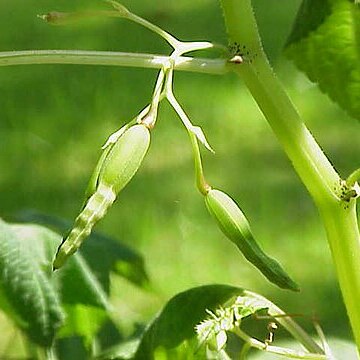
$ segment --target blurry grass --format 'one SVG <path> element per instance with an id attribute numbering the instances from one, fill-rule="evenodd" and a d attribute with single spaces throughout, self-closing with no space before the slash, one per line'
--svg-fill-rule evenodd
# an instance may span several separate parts
<path id="1" fill-rule="evenodd" d="M 130 331 L 132 323 L 147 321 L 171 295 L 192 286 L 209 283 L 228 283 L 258 291 L 280 305 L 290 313 L 316 314 L 326 333 L 341 336 L 350 336 L 324 233 L 315 208 L 250 95 L 239 80 L 230 75 L 222 77 L 180 73 L 175 76 L 175 92 L 194 123 L 202 126 L 216 152 L 216 156 L 203 151 L 206 176 L 211 184 L 226 191 L 238 201 L 251 223 L 256 236 L 266 251 L 281 262 L 302 288 L 301 295 L 282 291 L 267 283 L 257 270 L 247 263 L 230 242 L 220 233 L 207 214 L 202 198 L 194 186 L 193 163 L 186 133 L 168 105 L 162 104 L 158 123 L 153 132 L 151 149 L 140 171 L 97 228 L 131 245 L 143 252 L 153 283 L 153 291 L 147 292 L 134 288 L 114 276 L 112 297 L 119 323 Z M 150 70 L 103 67 L 47 65 L 0 68 L 0 177 L 1 199 L 0 215 L 10 220 L 19 210 L 30 208 L 70 219 L 75 217 L 82 203 L 84 189 L 107 136 L 131 118 L 149 101 L 156 72 Z M 149 32 L 127 22 L 110 20 L 69 28 L 51 27 L 36 19 L 36 14 L 50 11 L 102 7 L 98 1 L 45 1 L 9 2 L 0 0 L 1 33 L 0 50 L 59 48 L 167 52 L 168 47 Z M 273 0 L 265 5 L 260 1 L 255 1 L 264 42 L 278 73 L 310 128 L 341 174 L 346 177 L 358 165 L 360 123 L 349 118 L 285 61 L 276 61 L 299 1 L 282 0 L 278 8 Z M 183 39 L 204 39 L 226 43 L 219 4 L 211 0 L 148 3 L 132 0 L 123 3 Z M 303 319 L 311 328 L 311 321 Z"/>

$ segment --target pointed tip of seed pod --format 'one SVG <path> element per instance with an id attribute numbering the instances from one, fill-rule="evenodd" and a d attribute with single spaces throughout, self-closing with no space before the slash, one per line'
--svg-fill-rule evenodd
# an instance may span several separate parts
<path id="1" fill-rule="evenodd" d="M 56 256 L 53 262 L 52 267 L 52 271 L 54 272 L 60 268 L 63 264 L 62 265 L 59 261 L 59 258 Z"/>
<path id="2" fill-rule="evenodd" d="M 300 292 L 301 290 L 301 289 L 297 283 L 293 282 L 289 288 L 288 286 L 288 290 L 290 290 L 296 292 Z"/>
<path id="3" fill-rule="evenodd" d="M 61 268 L 64 264 L 67 259 L 67 257 L 68 255 L 61 251 L 62 247 L 63 242 L 64 244 L 65 238 L 62 243 L 59 247 L 56 254 L 54 259 L 52 265 L 53 272 Z"/>

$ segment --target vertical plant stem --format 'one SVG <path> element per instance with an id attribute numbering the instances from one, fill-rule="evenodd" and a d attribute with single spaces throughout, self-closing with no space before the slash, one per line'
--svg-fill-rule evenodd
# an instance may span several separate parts
<path id="1" fill-rule="evenodd" d="M 247 54 L 243 64 L 229 64 L 237 74 L 242 77 L 262 111 L 299 176 L 317 205 L 323 220 L 337 273 L 338 279 L 358 349 L 360 349 L 360 239 L 356 213 L 355 201 L 351 199 L 349 206 L 339 198 L 337 191 L 340 182 L 340 178 L 303 122 L 291 101 L 273 72 L 262 47 L 250 0 L 221 0 L 230 43 Z"/>

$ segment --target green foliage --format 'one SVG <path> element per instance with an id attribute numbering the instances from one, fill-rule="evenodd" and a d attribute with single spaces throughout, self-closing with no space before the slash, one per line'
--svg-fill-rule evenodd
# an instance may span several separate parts
<path id="1" fill-rule="evenodd" d="M 235 303 L 227 301 L 240 294 L 244 295 L 244 291 L 237 287 L 218 285 L 205 286 L 186 291 L 172 298 L 160 313 L 145 330 L 141 338 L 136 334 L 123 341 L 117 347 L 107 348 L 114 344 L 110 341 L 106 344 L 100 340 L 101 335 L 106 338 L 105 324 L 110 324 L 115 335 L 112 339 L 121 337 L 115 325 L 110 318 L 108 296 L 110 292 L 109 276 L 111 272 L 115 272 L 135 284 L 141 286 L 147 285 L 148 279 L 141 256 L 114 240 L 98 234 L 93 234 L 78 254 L 71 259 L 61 271 L 52 274 L 51 267 L 54 251 L 60 240 L 58 236 L 46 229 L 38 227 L 34 235 L 31 225 L 8 225 L 14 233 L 10 236 L 31 242 L 32 246 L 24 250 L 25 257 L 16 258 L 11 255 L 6 241 L 0 244 L 0 261 L 4 253 L 4 267 L 0 264 L 1 286 L 5 284 L 4 296 L 0 296 L 0 305 L 24 331 L 32 341 L 42 346 L 48 346 L 53 341 L 56 330 L 55 346 L 58 358 L 63 359 L 73 358 L 86 359 L 97 355 L 97 350 L 108 349 L 101 353 L 100 359 L 122 359 L 139 358 L 172 359 L 209 358 L 210 354 L 217 359 L 229 359 L 224 350 L 229 338 L 227 333 L 238 329 L 242 319 L 255 313 L 259 310 L 267 308 L 267 303 L 254 301 L 246 296 L 237 296 Z M 217 205 L 208 196 L 207 203 L 213 214 L 218 220 L 223 231 L 268 278 L 282 287 L 296 289 L 297 285 L 286 275 L 278 263 L 263 254 L 254 241 L 246 220 L 241 211 L 237 213 L 238 209 L 227 212 L 213 210 Z M 166 246 L 172 247 L 178 253 L 176 259 L 182 271 L 186 265 L 182 260 L 189 261 L 189 273 L 196 272 L 197 267 L 204 267 L 203 271 L 213 282 L 211 270 L 220 270 L 221 277 L 226 276 L 225 268 L 231 270 L 231 252 L 223 253 L 213 246 L 210 236 L 206 236 L 206 243 L 186 233 L 184 240 L 191 238 L 190 251 L 178 251 L 178 243 L 169 241 L 170 245 L 164 245 L 162 236 L 159 242 L 159 248 L 146 255 L 155 263 L 159 257 L 162 261 L 165 256 L 156 254 Z M 6 283 L 8 273 L 14 271 L 14 263 L 19 270 L 24 265 L 21 275 L 26 270 L 27 274 L 40 274 L 38 282 L 43 296 L 48 307 L 47 311 L 51 330 L 47 332 L 46 342 L 37 340 L 42 329 L 32 327 L 33 335 L 28 329 L 30 324 L 35 321 L 33 314 L 28 314 L 22 309 L 28 298 L 11 292 L 11 288 L 17 290 L 17 274 L 13 279 L 15 284 Z M 306 21 L 298 21 L 298 30 L 288 39 L 290 47 L 310 36 L 326 22 L 332 11 L 334 2 L 328 1 L 316 1 L 311 2 L 304 1 L 299 17 L 306 17 Z M 153 226 L 152 218 L 147 215 L 156 212 L 156 220 L 161 224 L 162 217 L 156 211 L 156 204 L 151 206 L 148 213 L 142 201 L 143 194 L 148 192 L 147 186 L 143 192 L 135 191 L 139 201 L 134 201 L 126 210 L 123 219 L 127 217 L 134 222 L 126 222 L 124 232 L 132 227 L 137 234 L 141 233 L 149 245 L 151 234 L 147 225 Z M 158 99 L 162 96 L 166 97 L 177 112 L 189 131 L 196 135 L 203 144 L 209 148 L 204 135 L 199 127 L 193 126 L 172 93 L 172 70 L 166 65 L 163 70 L 167 80 L 165 87 L 159 86 Z M 103 164 L 115 147 L 112 143 L 105 150 L 91 180 L 87 193 L 87 197 L 91 196 L 97 189 L 100 177 L 105 178 L 111 183 L 119 176 L 119 164 L 114 162 L 110 172 L 104 177 Z M 230 122 L 225 121 L 224 103 L 219 106 L 220 126 L 210 125 L 228 138 L 230 132 L 235 135 L 235 129 Z M 259 195 L 259 187 L 254 186 L 248 171 L 246 181 L 250 185 L 252 191 L 246 191 L 249 197 L 249 203 L 254 205 L 254 210 L 261 219 L 260 208 L 255 204 L 259 197 L 265 198 L 264 194 Z M 177 281 L 175 287 L 182 287 L 182 279 L 177 272 L 176 263 L 170 258 L 171 268 L 161 262 L 162 270 L 171 279 L 171 272 L 176 273 Z M 122 315 L 127 306 L 132 313 L 129 317 L 141 318 L 132 307 L 132 290 L 130 301 L 121 288 L 122 300 L 126 305 L 120 307 Z M 69 203 L 73 202 L 74 196 L 64 183 L 51 176 L 56 191 L 63 186 Z M 159 167 L 160 181 L 154 181 L 161 189 L 162 197 L 165 178 L 161 164 L 152 165 L 146 169 L 151 173 L 155 167 Z M 252 282 L 238 270 L 238 263 L 234 261 L 234 284 L 240 280 Z M 213 250 L 216 255 L 208 268 L 203 265 L 208 260 L 203 260 L 202 255 Z M 176 191 L 181 188 L 181 184 L 174 170 L 178 165 L 177 161 L 175 166 L 171 166 L 170 172 L 176 181 Z M 141 311 L 148 312 L 153 304 L 142 299 Z M 76 170 L 70 160 L 66 159 L 69 176 L 73 176 Z M 280 230 L 278 226 L 271 235 L 272 226 L 268 228 L 269 232 L 268 238 L 272 240 Z M 255 255 L 241 244 L 244 239 L 249 241 Z M 77 159 L 83 159 L 81 152 L 71 149 L 70 153 Z M 271 350 L 266 339 L 264 343 L 258 342 L 261 350 Z M 166 226 L 161 225 L 167 241 L 172 235 Z M 25 260 L 26 256 L 30 257 L 38 271 L 34 271 Z M 268 199 L 269 207 L 261 209 L 266 213 L 266 209 L 273 210 L 277 205 Z M 269 149 L 264 145 L 265 151 L 259 154 L 262 160 L 269 155 Z M 201 321 L 197 328 L 199 339 L 195 336 L 194 326 Z M 132 14 L 137 23 L 145 20 Z M 151 116 L 157 117 L 157 103 L 155 112 L 149 111 Z M 250 125 L 245 138 L 251 139 Z M 161 202 L 157 196 L 155 188 L 153 197 L 157 202 Z M 166 278 L 161 279 L 154 276 L 159 283 L 166 282 Z M 191 282 L 202 282 L 196 277 L 191 277 Z M 231 95 L 227 85 L 225 93 L 227 98 Z M 100 126 L 97 124 L 94 133 L 97 137 Z M 141 214 L 142 223 L 139 227 L 139 217 L 132 214 Z M 104 119 L 103 109 L 100 109 L 100 120 Z M 176 141 L 175 136 L 166 136 L 171 141 Z M 185 91 L 189 92 L 190 85 L 186 82 Z M 205 117 L 205 111 L 201 109 L 200 116 Z M 267 182 L 273 176 L 266 173 Z M 269 225 L 277 216 L 268 219 Z M 207 311 L 211 318 L 204 320 Z M 237 150 L 244 157 L 238 143 Z M 230 109 L 231 116 L 238 111 Z M 287 242 L 291 237 L 287 236 L 282 239 Z M 157 248 L 153 243 L 147 249 Z M 249 143 L 259 136 L 255 130 L 255 136 Z M 312 6 L 318 10 L 318 15 L 313 11 Z M 133 157 L 128 155 L 126 160 L 131 161 Z M 181 144 L 181 154 L 186 155 Z M 52 200 L 54 196 L 53 191 L 49 191 Z M 230 198 L 224 199 L 230 203 L 234 203 Z M 40 246 L 36 245 L 39 240 L 44 243 Z M 241 338 L 249 345 L 248 338 Z M 167 197 L 173 201 L 173 193 Z M 195 253 L 197 245 L 201 252 Z M 77 145 L 81 143 L 75 135 Z M 294 213 L 294 218 L 298 219 L 298 213 Z M 52 13 L 55 17 L 64 15 Z M 259 174 L 255 174 L 254 178 L 259 179 Z M 170 216 L 166 210 L 166 220 Z M 294 250 L 294 258 L 299 257 Z M 166 143 L 167 149 L 173 148 Z M 141 245 L 142 239 L 136 238 Z M 58 322 L 52 320 L 57 316 Z M 120 86 L 116 82 L 116 90 Z M 140 210 L 136 210 L 135 202 Z M 149 109 L 153 110 L 152 102 Z M 280 188 L 284 184 L 280 181 Z M 58 313 L 53 310 L 55 306 Z M 65 100 L 71 100 L 71 96 Z M 266 89 L 266 78 L 264 84 Z"/>
<path id="2" fill-rule="evenodd" d="M 153 359 L 156 351 L 167 353 L 166 352 L 176 348 L 186 341 L 189 342 L 196 337 L 194 328 L 206 315 L 205 309 L 215 309 L 223 304 L 232 297 L 242 293 L 242 289 L 236 287 L 221 285 L 210 285 L 206 286 L 202 286 L 185 291 L 177 295 L 170 299 L 163 309 L 150 324 L 145 331 L 135 355 L 135 359 Z M 196 348 L 190 346 L 189 352 L 195 353 Z"/>
<path id="3" fill-rule="evenodd" d="M 100 232 L 95 231 L 90 235 L 89 239 L 84 245 L 81 250 L 81 254 L 86 260 L 86 264 L 90 267 L 91 271 L 96 277 L 107 295 L 110 290 L 110 272 L 115 273 L 136 285 L 142 287 L 147 285 L 149 281 L 142 256 L 138 252 L 118 241 Z M 18 217 L 22 220 L 28 222 L 33 222 L 48 226 L 61 233 L 65 233 L 70 226 L 70 222 L 60 218 L 49 215 L 42 214 L 34 211 L 24 211 Z M 69 273 L 69 280 L 74 279 L 65 266 L 62 277 Z M 73 267 L 71 264 L 69 267 Z"/>
<path id="4" fill-rule="evenodd" d="M 54 287 L 54 282 L 50 279 L 51 269 L 51 249 L 54 250 L 59 237 L 50 231 L 35 225 L 9 225 L 0 219 L 0 306 L 12 319 L 19 328 L 33 341 L 40 346 L 49 347 L 54 339 L 55 333 L 64 322 L 64 313 L 60 305 L 60 298 Z"/>
<path id="5" fill-rule="evenodd" d="M 60 236 L 52 231 L 39 225 L 27 224 L 8 224 L 1 220 L 0 225 L 0 307 L 26 335 L 30 340 L 42 347 L 49 347 L 53 344 L 56 333 L 58 338 L 68 338 L 79 337 L 87 349 L 91 348 L 95 335 L 101 332 L 103 324 L 108 321 L 110 316 L 108 299 L 110 271 L 119 269 L 123 263 L 127 264 L 127 272 L 123 275 L 139 285 L 147 284 L 147 277 L 140 256 L 126 247 L 122 246 L 113 240 L 105 237 L 106 251 L 98 251 L 98 244 L 87 246 L 83 256 L 79 253 L 71 259 L 61 272 L 53 273 L 51 268 L 54 252 L 60 241 Z M 50 218 L 53 223 L 62 223 Z M 117 273 L 122 274 L 121 270 Z"/>
<path id="6" fill-rule="evenodd" d="M 360 30 L 360 6 L 355 1 L 343 0 L 330 0 L 322 1 L 304 0 L 299 11 L 297 19 L 287 43 L 286 55 L 295 62 L 299 68 L 307 74 L 311 81 L 318 83 L 321 90 L 329 95 L 332 100 L 336 102 L 350 114 L 356 118 L 360 119 Z"/>
<path id="7" fill-rule="evenodd" d="M 232 303 L 228 304 L 224 307 L 216 309 L 214 313 L 209 312 L 210 316 L 196 326 L 196 330 L 198 338 L 201 344 L 207 344 L 207 346 L 211 347 L 218 352 L 224 348 L 227 342 L 227 332 L 233 331 L 237 327 L 239 327 L 243 318 L 250 316 L 261 310 L 268 309 L 268 304 L 264 301 L 255 299 L 248 295 L 244 294 L 243 296 L 238 296 Z"/>

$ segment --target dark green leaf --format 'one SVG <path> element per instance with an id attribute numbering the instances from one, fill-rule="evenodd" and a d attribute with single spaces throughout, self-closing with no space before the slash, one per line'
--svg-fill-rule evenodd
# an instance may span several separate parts
<path id="1" fill-rule="evenodd" d="M 56 351 L 58 360 L 66 360 L 70 359 L 83 360 L 89 360 L 89 353 L 85 347 L 83 341 L 82 337 L 73 337 L 69 337 L 63 338 L 58 340 L 56 344 Z"/>
<path id="2" fill-rule="evenodd" d="M 63 322 L 63 313 L 60 305 L 60 301 L 52 283 L 46 273 L 50 273 L 51 265 L 48 256 L 51 251 L 51 243 L 57 244 L 59 237 L 50 231 L 39 226 L 33 225 L 9 225 L 0 219 L 0 306 L 24 332 L 31 340 L 40 345 L 46 347 L 50 346 L 57 330 Z"/>
<path id="3" fill-rule="evenodd" d="M 148 277 L 145 268 L 143 259 L 140 254 L 116 240 L 97 232 L 93 232 L 83 245 L 80 251 L 93 273 L 101 284 L 106 293 L 109 293 L 109 279 L 111 271 L 127 279 L 136 285 L 141 286 L 145 286 L 148 282 Z M 31 221 L 50 226 L 64 234 L 71 226 L 71 223 L 62 219 L 52 216 L 46 215 L 33 211 L 26 211 L 18 216 L 25 221 Z"/>
<path id="4" fill-rule="evenodd" d="M 62 303 L 71 305 L 82 304 L 97 307 L 104 309 L 109 308 L 107 296 L 102 287 L 81 255 L 82 254 L 75 254 L 61 270 L 55 272 L 55 276 L 59 278 Z"/>
<path id="5" fill-rule="evenodd" d="M 306 73 L 310 80 L 318 84 L 321 90 L 329 95 L 332 100 L 336 102 L 351 115 L 360 120 L 360 6 L 353 1 L 347 0 L 304 0 L 299 12 L 294 28 L 287 44 L 286 53 L 288 57 L 294 61 L 298 68 Z"/>
<path id="6" fill-rule="evenodd" d="M 325 20 L 331 13 L 330 0 L 304 0 L 301 5 L 298 11 L 296 19 L 291 33 L 287 41 L 287 46 L 297 42 L 304 38 L 306 38 L 311 32 L 316 30 Z"/>
<path id="7" fill-rule="evenodd" d="M 234 296 L 242 294 L 242 289 L 230 286 L 222 285 L 209 285 L 195 288 L 188 290 L 177 295 L 170 300 L 156 318 L 152 322 L 145 331 L 135 356 L 136 359 L 154 359 L 154 352 L 160 349 L 167 351 L 175 348 L 185 341 L 194 339 L 196 336 L 194 326 L 207 316 L 206 309 L 213 310 L 223 304 Z"/>
<path id="8" fill-rule="evenodd" d="M 35 285 L 30 283 L 27 278 L 37 271 L 40 281 L 45 282 L 43 293 L 49 298 L 48 302 L 50 307 L 60 306 L 60 299 L 66 313 L 66 324 L 60 329 L 59 337 L 78 335 L 82 337 L 85 345 L 90 346 L 93 337 L 108 318 L 108 302 L 106 293 L 80 253 L 73 256 L 62 270 L 53 273 L 51 264 L 58 245 L 61 240 L 60 236 L 48 229 L 37 225 L 21 224 L 7 225 L 3 223 L 12 233 L 14 243 L 18 244 L 20 251 L 29 262 L 32 267 L 27 270 L 20 270 L 27 264 L 23 259 L 20 267 L 15 261 L 9 261 L 10 264 L 14 263 L 21 273 L 15 274 L 11 277 L 29 283 L 32 289 L 37 289 Z M 29 308 L 27 300 L 17 295 L 18 306 L 23 312 L 16 324 L 22 328 L 31 326 L 29 334 L 31 340 L 39 331 L 34 331 L 31 324 L 41 320 L 44 316 L 36 313 Z M 8 302 L 5 297 L 9 295 L 9 290 L 5 290 L 2 298 L 3 308 L 8 308 L 14 319 L 18 316 L 18 309 L 13 310 L 10 306 L 5 306 Z M 39 295 L 33 301 L 40 304 L 44 302 Z M 30 317 L 28 323 L 22 324 L 24 316 Z M 2 241 L 0 247 L 5 246 L 6 242 Z M 54 329 L 49 339 L 54 336 Z"/>

